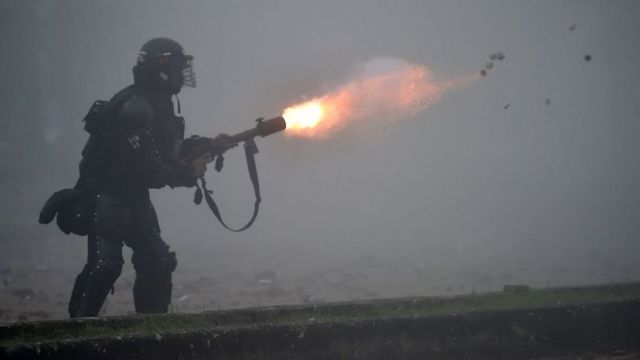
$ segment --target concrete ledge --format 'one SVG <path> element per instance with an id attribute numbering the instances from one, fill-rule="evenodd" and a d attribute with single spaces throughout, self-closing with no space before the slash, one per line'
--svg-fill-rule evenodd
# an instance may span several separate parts
<path id="1" fill-rule="evenodd" d="M 375 301 L 351 304 L 347 303 L 313 307 L 305 306 L 233 311 L 186 315 L 192 325 L 163 332 L 161 328 L 127 333 L 25 342 L 6 342 L 0 349 L 0 359 L 226 359 L 422 359 L 513 359 L 566 356 L 593 353 L 604 353 L 619 349 L 640 351 L 640 298 L 567 305 L 550 304 L 537 307 L 491 310 L 471 310 L 442 314 L 425 312 L 418 302 L 431 303 L 431 307 L 458 302 L 469 301 L 469 297 L 439 299 L 431 298 Z M 144 321 L 143 317 L 57 322 L 46 322 L 38 325 L 49 326 L 54 323 L 67 324 L 77 327 L 100 324 L 123 329 L 135 322 Z M 0 339 L 6 340 L 17 333 L 37 329 L 38 323 L 1 328 Z M 623 299 L 630 288 L 637 289 L 636 284 L 614 289 Z M 377 310 L 384 309 L 392 316 L 384 316 Z"/>

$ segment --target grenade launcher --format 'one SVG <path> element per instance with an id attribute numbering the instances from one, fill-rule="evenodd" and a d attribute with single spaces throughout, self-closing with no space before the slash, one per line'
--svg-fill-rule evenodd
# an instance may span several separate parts
<path id="1" fill-rule="evenodd" d="M 245 147 L 254 154 L 259 153 L 254 139 L 257 136 L 265 137 L 283 130 L 286 128 L 286 122 L 282 116 L 266 120 L 260 118 L 256 120 L 257 124 L 254 128 L 229 136 L 229 143 L 234 146 L 241 142 L 245 142 Z M 212 159 L 220 155 L 228 149 L 220 145 L 220 142 L 213 138 L 196 136 L 192 136 L 183 141 L 180 152 L 180 158 L 184 161 L 188 161 L 204 155 L 209 154 Z M 216 169 L 219 171 L 217 162 Z"/>
<path id="2" fill-rule="evenodd" d="M 204 177 L 200 179 L 201 187 L 196 184 L 197 188 L 194 199 L 195 204 L 200 204 L 204 196 L 208 206 L 216 217 L 224 227 L 232 231 L 237 232 L 245 230 L 251 226 L 257 216 L 261 200 L 260 189 L 254 155 L 259 153 L 254 138 L 258 136 L 264 137 L 281 131 L 286 128 L 286 123 L 284 117 L 278 117 L 267 120 L 257 119 L 257 127 L 230 136 L 222 142 L 220 139 L 196 136 L 193 136 L 184 140 L 180 150 L 180 158 L 184 161 L 188 161 L 204 155 L 209 155 L 210 159 L 216 158 L 215 167 L 216 171 L 221 171 L 223 164 L 223 159 L 222 155 L 230 146 L 234 146 L 241 142 L 244 142 L 245 153 L 249 173 L 254 190 L 255 196 L 254 211 L 252 217 L 246 225 L 237 229 L 227 226 L 222 219 L 219 209 L 212 197 L 212 191 L 207 189 Z"/>

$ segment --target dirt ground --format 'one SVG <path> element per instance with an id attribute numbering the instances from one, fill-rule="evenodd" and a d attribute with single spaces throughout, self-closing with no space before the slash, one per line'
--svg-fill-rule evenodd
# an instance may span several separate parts
<path id="1" fill-rule="evenodd" d="M 576 266 L 555 262 L 539 263 L 536 257 L 501 255 L 498 248 L 470 247 L 457 252 L 433 246 L 428 256 L 415 249 L 382 252 L 374 248 L 369 252 L 355 250 L 330 253 L 321 253 L 321 243 L 314 248 L 289 248 L 285 251 L 270 243 L 252 245 L 251 249 L 232 247 L 241 242 L 221 241 L 215 244 L 184 241 L 170 243 L 178 254 L 179 262 L 174 278 L 172 312 L 197 312 L 222 309 L 290 304 L 301 304 L 394 297 L 448 295 L 500 290 L 504 284 L 527 284 L 535 287 L 594 284 L 621 281 L 640 280 L 640 265 L 615 268 L 615 264 Z M 84 264 L 86 245 L 81 237 L 63 235 L 52 226 L 46 227 L 36 224 L 5 229 L 0 235 L 3 250 L 0 254 L 0 323 L 66 318 L 68 301 L 75 277 Z M 135 275 L 129 260 L 131 253 L 125 248 L 125 264 L 122 275 L 115 284 L 115 293 L 108 296 L 101 316 L 133 314 L 132 288 Z"/>

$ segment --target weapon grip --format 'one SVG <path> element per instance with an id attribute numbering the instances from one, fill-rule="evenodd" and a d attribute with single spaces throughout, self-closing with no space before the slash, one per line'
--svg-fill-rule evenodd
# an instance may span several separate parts
<path id="1" fill-rule="evenodd" d="M 222 170 L 224 163 L 224 158 L 222 155 L 218 155 L 216 158 L 215 165 L 215 169 L 218 173 L 219 172 Z"/>
<path id="2" fill-rule="evenodd" d="M 259 151 L 255 142 L 254 138 L 250 138 L 246 140 L 244 146 L 245 147 L 245 151 L 250 153 L 253 155 L 254 155 L 260 152 Z"/>

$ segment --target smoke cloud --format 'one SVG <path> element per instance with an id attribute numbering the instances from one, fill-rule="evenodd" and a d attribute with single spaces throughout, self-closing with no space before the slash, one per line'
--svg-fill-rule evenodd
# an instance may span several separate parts
<path id="1" fill-rule="evenodd" d="M 312 138 L 325 138 L 365 120 L 370 125 L 383 125 L 390 122 L 409 119 L 419 112 L 441 101 L 445 92 L 471 83 L 472 78 L 443 81 L 436 80 L 432 72 L 427 66 L 411 63 L 398 58 L 380 57 L 359 65 L 353 75 L 332 90 L 320 96 L 291 107 L 285 110 L 284 116 L 287 121 L 290 135 Z"/>

